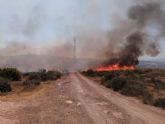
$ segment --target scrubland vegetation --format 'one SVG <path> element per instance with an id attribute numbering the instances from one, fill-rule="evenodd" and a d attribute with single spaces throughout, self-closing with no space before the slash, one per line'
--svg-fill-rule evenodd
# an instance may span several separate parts
<path id="1" fill-rule="evenodd" d="M 0 94 L 5 93 L 13 91 L 13 89 L 12 88 L 14 84 L 19 85 L 19 89 L 21 85 L 21 89 L 26 90 L 31 90 L 43 83 L 50 80 L 51 81 L 57 80 L 57 79 L 61 78 L 62 75 L 63 74 L 57 71 L 47 71 L 44 69 L 39 70 L 38 72 L 34 72 L 22 73 L 18 70 L 15 68 L 2 68 L 4 69 L 0 69 Z M 16 86 L 14 86 L 14 87 L 18 87 Z"/>
<path id="2" fill-rule="evenodd" d="M 101 84 L 107 87 L 124 95 L 140 98 L 145 104 L 153 105 L 157 107 L 160 107 L 165 108 L 165 70 L 157 69 L 136 69 L 138 70 L 128 71 L 121 71 L 101 72 L 96 72 L 92 70 L 89 70 L 82 73 L 85 75 L 91 77 L 94 79 L 98 78 L 100 83 L 101 81 Z"/>

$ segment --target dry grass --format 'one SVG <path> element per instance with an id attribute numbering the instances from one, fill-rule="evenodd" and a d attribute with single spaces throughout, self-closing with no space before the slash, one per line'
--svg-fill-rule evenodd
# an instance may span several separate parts
<path id="1" fill-rule="evenodd" d="M 46 88 L 43 88 L 48 86 L 48 84 L 53 83 L 58 79 L 60 79 L 62 75 L 60 72 L 54 71 L 41 71 L 37 72 L 32 72 L 24 74 L 23 73 L 20 80 L 18 81 L 9 80 L 7 77 L 3 79 L 5 80 L 0 80 L 0 84 L 1 84 L 0 88 L 5 90 L 7 85 L 8 86 L 12 89 L 10 91 L 4 92 L 0 91 L 0 100 L 14 100 L 23 99 L 27 97 L 37 93 L 37 92 L 41 91 Z M 11 75 L 13 76 L 13 69 Z M 8 74 L 11 71 L 7 71 Z M 38 76 L 35 75 L 37 74 Z M 5 81 L 7 82 L 4 82 Z"/>
<path id="2" fill-rule="evenodd" d="M 46 91 L 50 89 L 52 84 L 55 82 L 53 81 L 48 81 L 44 83 L 43 83 L 40 85 L 36 87 L 32 90 L 24 90 L 24 86 L 23 88 L 21 83 L 23 82 L 13 82 L 11 86 L 12 86 L 13 91 L 8 93 L 2 94 L 0 96 L 0 100 L 3 101 L 19 101 L 28 99 L 32 97 L 40 96 L 41 94 L 46 93 L 43 91 Z"/>
<path id="3" fill-rule="evenodd" d="M 165 108 L 165 70 L 161 69 L 136 69 L 138 70 L 130 71 L 120 71 L 102 72 L 95 72 L 90 70 L 86 72 L 84 72 L 82 73 L 95 79 L 96 79 L 100 78 L 101 82 L 101 84 L 105 85 L 105 86 L 121 93 L 125 95 L 130 96 L 136 97 L 142 100 L 144 103 L 156 106 Z"/>

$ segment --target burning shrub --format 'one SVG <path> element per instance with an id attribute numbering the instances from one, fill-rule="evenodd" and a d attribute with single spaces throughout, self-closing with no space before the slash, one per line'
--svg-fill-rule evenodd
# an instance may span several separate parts
<path id="1" fill-rule="evenodd" d="M 5 69 L 0 69 L 0 76 L 8 79 L 13 81 L 17 81 L 21 80 L 21 76 L 22 77 L 20 72 L 15 68 L 3 68 Z"/>
<path id="2" fill-rule="evenodd" d="M 99 66 L 101 67 L 94 69 L 99 72 L 102 71 L 100 72 L 105 71 L 114 71 L 127 70 L 134 70 L 135 68 L 135 66 L 133 65 L 128 65 L 128 66 L 116 64 L 112 64 L 111 66 L 111 64 L 108 66 Z"/>
<path id="3" fill-rule="evenodd" d="M 1 77 L 0 78 L 0 92 L 5 93 L 6 92 L 10 92 L 12 90 L 8 80 Z"/>

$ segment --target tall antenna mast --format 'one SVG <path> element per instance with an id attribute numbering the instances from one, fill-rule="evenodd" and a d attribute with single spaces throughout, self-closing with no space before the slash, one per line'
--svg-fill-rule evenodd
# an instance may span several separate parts
<path id="1" fill-rule="evenodd" d="M 74 39 L 74 50 L 73 48 L 74 52 L 73 50 L 74 54 L 73 52 L 74 55 L 73 56 L 75 61 L 77 58 L 76 54 L 77 50 L 76 52 L 77 48 L 77 41 L 75 37 Z"/>

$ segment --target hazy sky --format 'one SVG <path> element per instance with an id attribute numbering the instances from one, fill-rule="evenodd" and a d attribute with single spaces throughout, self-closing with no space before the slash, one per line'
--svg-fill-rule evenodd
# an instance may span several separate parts
<path id="1" fill-rule="evenodd" d="M 103 31 L 105 30 L 109 30 L 115 22 L 115 18 L 125 18 L 128 7 L 134 4 L 135 0 L 0 0 L 0 46 L 2 47 L 11 42 L 21 42 L 35 46 L 41 46 L 48 43 L 52 43 L 57 44 L 62 41 L 71 41 L 73 37 L 76 37 L 77 32 L 85 31 L 90 32 L 97 30 Z M 159 56 L 165 56 L 165 43 L 162 39 L 161 44 L 162 54 Z"/>

